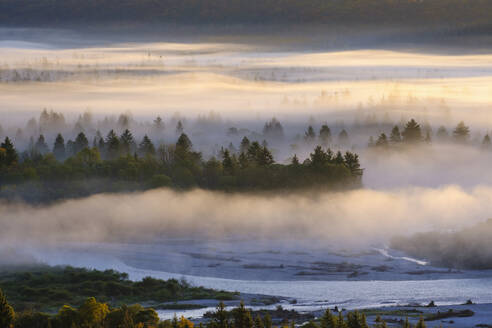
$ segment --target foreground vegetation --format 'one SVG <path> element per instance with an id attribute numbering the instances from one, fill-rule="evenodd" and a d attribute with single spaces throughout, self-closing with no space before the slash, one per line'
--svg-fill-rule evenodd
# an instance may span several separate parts
<path id="1" fill-rule="evenodd" d="M 9 305 L 5 296 L 0 289 L 0 328 L 59 328 L 116 328 L 120 327 L 131 328 L 157 327 L 162 328 L 194 328 L 194 323 L 185 318 L 161 321 L 153 308 L 145 308 L 139 305 L 112 307 L 105 303 L 98 302 L 94 297 L 89 297 L 78 309 L 65 305 L 60 308 L 57 314 L 53 315 L 39 312 L 27 311 L 16 313 L 13 307 Z M 208 314 L 209 320 L 206 324 L 200 323 L 199 327 L 214 328 L 273 328 L 272 320 L 268 312 L 262 317 L 259 313 L 254 319 L 250 310 L 246 308 L 243 302 L 236 308 L 230 311 L 226 310 L 224 303 L 220 302 L 215 311 Z M 344 314 L 340 312 L 335 316 L 328 308 L 318 322 L 312 320 L 302 325 L 303 328 L 368 328 L 366 317 L 357 311 Z M 295 327 L 295 321 L 283 322 L 277 327 Z M 386 323 L 378 317 L 375 328 L 386 328 Z M 415 328 L 426 328 L 423 317 L 421 317 Z M 403 324 L 404 328 L 412 328 L 408 319 Z"/>
<path id="2" fill-rule="evenodd" d="M 0 146 L 0 198 L 15 199 L 19 198 L 28 201 L 47 201 L 63 198 L 85 196 L 93 193 L 141 190 L 160 187 L 169 187 L 184 189 L 196 187 L 215 190 L 242 191 L 284 189 L 294 189 L 306 187 L 335 188 L 349 186 L 359 186 L 362 175 L 358 155 L 350 152 L 343 153 L 316 147 L 307 160 L 301 164 L 295 155 L 289 165 L 275 163 L 271 152 L 266 145 L 243 138 L 238 152 L 232 154 L 227 148 L 221 151 L 221 159 L 211 158 L 204 161 L 201 153 L 193 150 L 192 141 L 182 132 L 175 145 L 162 145 L 156 150 L 151 140 L 146 135 L 138 145 L 129 129 L 118 137 L 112 129 L 105 138 L 95 138 L 91 147 L 84 133 L 79 133 L 74 141 L 70 140 L 66 143 L 62 135 L 58 135 L 51 150 L 41 135 L 28 151 L 18 155 L 15 145 L 8 136 Z"/>
<path id="3" fill-rule="evenodd" d="M 29 270 L 17 270 L 0 272 L 0 287 L 9 296 L 9 300 L 16 309 L 22 311 L 31 309 L 45 311 L 53 311 L 65 304 L 73 306 L 81 306 L 88 297 L 92 296 L 103 302 L 108 302 L 112 305 L 130 304 L 141 303 L 152 304 L 156 307 L 163 302 L 171 302 L 196 299 L 209 299 L 228 300 L 237 298 L 237 294 L 192 286 L 185 281 L 179 281 L 172 279 L 166 281 L 148 277 L 136 282 L 129 280 L 127 273 L 121 273 L 111 270 L 102 271 L 68 267 L 39 267 Z"/>

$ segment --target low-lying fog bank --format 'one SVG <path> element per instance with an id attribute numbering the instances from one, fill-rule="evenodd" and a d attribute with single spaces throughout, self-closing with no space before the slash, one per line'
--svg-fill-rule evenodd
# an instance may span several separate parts
<path id="1" fill-rule="evenodd" d="M 101 194 L 82 199 L 65 201 L 47 206 L 34 206 L 17 203 L 4 203 L 0 205 L 0 216 L 2 246 L 11 248 L 41 245 L 52 246 L 67 242 L 128 242 L 149 243 L 168 238 L 220 239 L 225 237 L 250 238 L 267 243 L 270 240 L 296 244 L 302 253 L 303 243 L 321 248 L 335 246 L 339 249 L 349 248 L 367 248 L 373 245 L 385 245 L 396 235 L 437 230 L 442 231 L 459 229 L 484 220 L 492 210 L 492 189 L 485 186 L 466 190 L 456 186 L 448 186 L 437 189 L 421 188 L 411 188 L 387 191 L 363 189 L 336 193 L 270 194 L 228 194 L 200 190 L 177 192 L 165 189 L 154 190 L 143 193 L 119 194 Z"/>

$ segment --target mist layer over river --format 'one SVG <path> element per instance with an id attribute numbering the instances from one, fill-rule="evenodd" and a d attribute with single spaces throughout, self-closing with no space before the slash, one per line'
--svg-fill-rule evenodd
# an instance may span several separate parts
<path id="1" fill-rule="evenodd" d="M 193 284 L 246 293 L 276 295 L 299 299 L 297 309 L 310 309 L 336 305 L 351 308 L 414 302 L 461 303 L 470 298 L 477 302 L 492 302 L 492 274 L 487 271 L 462 271 L 431 267 L 422 259 L 411 259 L 385 247 L 393 235 L 436 229 L 446 231 L 477 223 L 490 217 L 492 200 L 490 163 L 492 153 L 473 146 L 442 143 L 411 151 L 381 156 L 367 151 L 367 126 L 378 133 L 413 116 L 434 130 L 444 124 L 449 130 L 460 120 L 465 120 L 473 129 L 472 140 L 480 140 L 492 127 L 492 54 L 464 54 L 458 49 L 445 56 L 435 49 L 406 46 L 364 49 L 356 48 L 311 50 L 297 46 L 276 48 L 275 42 L 251 44 L 241 39 L 193 38 L 184 42 L 168 39 L 147 41 L 131 40 L 69 40 L 66 32 L 50 31 L 61 38 L 42 39 L 24 40 L 22 31 L 0 30 L 0 115 L 4 135 L 15 135 L 18 127 L 45 107 L 54 109 L 72 120 L 87 109 L 96 120 L 114 122 L 119 113 L 129 112 L 136 135 L 142 135 L 152 117 L 162 115 L 168 125 L 163 137 L 175 143 L 174 124 L 181 119 L 196 148 L 208 155 L 230 141 L 224 131 L 233 125 L 245 129 L 254 136 L 260 136 L 264 121 L 275 116 L 285 125 L 285 141 L 277 144 L 276 161 L 285 162 L 294 152 L 304 159 L 311 149 L 292 146 L 297 135 L 302 135 L 307 125 L 329 124 L 336 133 L 346 127 L 351 134 L 350 144 L 343 147 L 357 150 L 361 154 L 365 189 L 341 193 L 270 195 L 232 195 L 198 190 L 178 193 L 166 189 L 127 195 L 101 195 L 42 206 L 0 203 L 2 230 L 1 254 L 12 259 L 11 250 L 16 247 L 27 259 L 54 265 L 70 265 L 126 271 L 133 280 L 149 275 L 160 278 L 185 278 Z M 50 143 L 58 131 L 37 131 L 45 133 Z M 165 239 L 174 233 L 180 236 L 174 240 Z"/>

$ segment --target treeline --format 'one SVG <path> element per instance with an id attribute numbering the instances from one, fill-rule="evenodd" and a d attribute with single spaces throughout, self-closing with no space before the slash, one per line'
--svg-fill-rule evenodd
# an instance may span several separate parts
<path id="1" fill-rule="evenodd" d="M 181 189 L 197 187 L 206 189 L 239 191 L 306 188 L 310 187 L 331 188 L 360 186 L 363 171 L 360 166 L 358 155 L 349 151 L 344 154 L 317 146 L 307 159 L 302 162 L 294 155 L 289 165 L 275 163 L 271 150 L 267 146 L 256 141 L 251 142 L 246 136 L 241 140 L 238 151 L 233 153 L 228 149 L 222 149 L 219 159 L 213 157 L 204 161 L 201 153 L 194 151 L 191 141 L 185 133 L 181 134 L 175 144 L 167 145 L 162 144 L 157 149 L 149 137 L 145 136 L 138 144 L 131 133 L 127 128 L 119 137 L 112 129 L 105 138 L 96 137 L 91 146 L 84 133 L 80 132 L 74 140 L 65 141 L 62 135 L 58 135 L 52 147 L 48 146 L 42 134 L 24 153 L 19 154 L 10 138 L 6 137 L 0 145 L 0 198 L 19 198 L 29 201 L 46 201 L 67 197 L 83 196 L 98 192 L 106 192 L 139 190 L 166 186 Z"/>
<path id="2" fill-rule="evenodd" d="M 194 328 L 194 323 L 183 317 L 178 320 L 175 315 L 173 320 L 160 321 L 156 311 L 151 308 L 144 308 L 138 305 L 124 306 L 112 308 L 105 303 L 100 303 L 93 297 L 88 298 L 79 308 L 74 308 L 68 305 L 61 307 L 56 315 L 29 311 L 18 313 L 9 305 L 5 296 L 0 289 L 0 327 L 5 328 L 117 328 L 121 327 L 128 328 Z M 209 314 L 210 320 L 204 324 L 200 323 L 199 328 L 273 328 L 271 317 L 267 313 L 264 317 L 258 316 L 253 319 L 250 310 L 245 307 L 243 302 L 237 307 L 230 311 L 226 310 L 224 303 L 220 302 L 215 312 Z M 301 326 L 303 328 L 369 328 L 365 315 L 355 311 L 344 314 L 340 312 L 335 316 L 328 308 L 318 322 L 311 321 Z M 379 318 L 373 328 L 387 328 L 386 323 Z M 426 328 L 422 316 L 414 328 Z M 295 327 L 294 321 L 276 327 Z M 403 324 L 403 328 L 411 328 L 412 326 L 407 319 Z"/>
<path id="3" fill-rule="evenodd" d="M 12 305 L 19 311 L 29 310 L 46 311 L 53 311 L 65 304 L 69 304 L 73 306 L 81 306 L 88 297 L 92 296 L 103 302 L 107 302 L 114 306 L 125 304 L 133 304 L 142 302 L 156 306 L 164 302 L 172 302 L 202 299 L 235 300 L 238 294 L 217 290 L 192 286 L 184 280 L 179 281 L 175 279 L 164 280 L 146 277 L 139 281 L 128 280 L 128 274 L 110 270 L 100 271 L 69 267 L 46 267 L 41 267 L 13 269 L 9 271 L 0 272 L 0 288 L 7 294 Z"/>
<path id="4" fill-rule="evenodd" d="M 416 145 L 424 143 L 430 144 L 433 140 L 432 135 L 432 130 L 429 126 L 424 129 L 421 126 L 415 119 L 410 119 L 405 125 L 401 132 L 397 124 L 393 127 L 389 135 L 383 132 L 375 139 L 372 135 L 369 139 L 368 146 L 380 149 L 388 149 L 386 148 L 402 145 Z M 464 145 L 470 143 L 470 129 L 463 121 L 458 123 L 456 127 L 449 133 L 445 126 L 440 126 L 435 133 L 435 138 L 437 142 L 444 143 L 454 143 Z M 480 142 L 482 148 L 488 150 L 492 149 L 492 144 L 490 136 L 487 133 Z"/>
<path id="5" fill-rule="evenodd" d="M 317 23 L 372 24 L 380 26 L 384 24 L 444 24 L 448 26 L 489 25 L 492 20 L 492 3 L 487 0 L 435 0 L 429 1 L 397 0 L 393 1 L 381 0 L 362 0 L 358 1 L 346 0 L 333 1 L 317 0 L 211 0 L 205 1 L 183 0 L 88 0 L 84 1 L 72 0 L 0 0 L 0 20 L 3 24 L 48 25 L 81 23 L 136 22 L 146 23 L 150 22 L 159 23 L 223 24 L 246 23 L 264 24 L 273 23 Z"/>

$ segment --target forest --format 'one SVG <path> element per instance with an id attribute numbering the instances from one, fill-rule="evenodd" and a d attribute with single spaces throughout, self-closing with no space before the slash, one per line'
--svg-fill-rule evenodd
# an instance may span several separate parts
<path id="1" fill-rule="evenodd" d="M 280 164 L 275 162 L 272 153 L 265 143 L 261 144 L 244 137 L 237 152 L 233 153 L 228 149 L 221 149 L 219 160 L 214 157 L 204 160 L 202 154 L 194 150 L 191 140 L 185 133 L 181 133 L 176 143 L 169 145 L 162 145 L 157 149 L 146 134 L 138 145 L 130 131 L 126 129 L 119 137 L 112 129 L 105 138 L 96 136 L 91 144 L 81 131 L 74 140 L 65 141 L 62 135 L 58 134 L 52 147 L 48 146 L 42 134 L 30 145 L 27 151 L 19 154 L 12 140 L 7 136 L 0 145 L 0 194 L 2 198 L 14 199 L 18 198 L 28 201 L 46 201 L 69 197 L 77 197 L 99 192 L 110 192 L 140 190 L 162 187 L 171 187 L 179 189 L 187 189 L 197 187 L 214 190 L 239 191 L 270 190 L 287 190 L 311 187 L 327 188 L 356 187 L 360 185 L 363 171 L 360 165 L 358 155 L 349 151 L 342 153 L 316 146 L 309 158 L 302 162 L 294 155 L 289 164 Z"/>
<path id="2" fill-rule="evenodd" d="M 424 1 L 402 0 L 391 1 L 385 0 L 340 0 L 336 1 L 314 0 L 305 1 L 301 0 L 216 0 L 204 1 L 182 0 L 124 0 L 92 0 L 88 1 L 66 0 L 0 0 L 0 20 L 3 24 L 42 25 L 55 25 L 60 24 L 124 22 L 141 23 L 159 23 L 218 24 L 251 23 L 258 24 L 281 23 L 316 23 L 371 24 L 379 26 L 385 24 L 417 26 L 423 23 L 430 25 L 443 24 L 457 28 L 471 26 L 489 30 L 492 19 L 492 4 L 486 0 L 440 0 Z"/>

